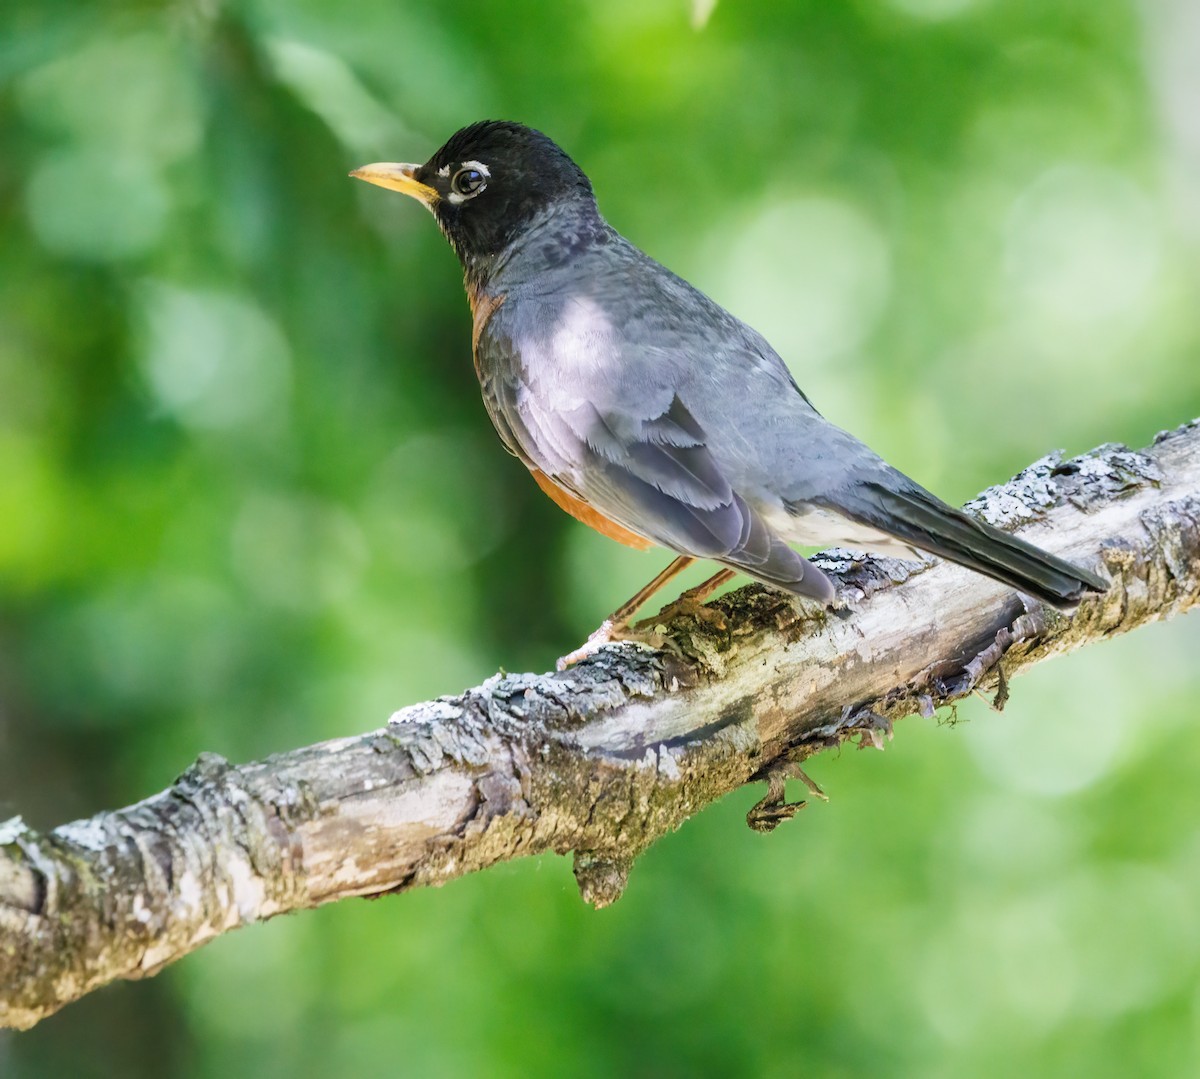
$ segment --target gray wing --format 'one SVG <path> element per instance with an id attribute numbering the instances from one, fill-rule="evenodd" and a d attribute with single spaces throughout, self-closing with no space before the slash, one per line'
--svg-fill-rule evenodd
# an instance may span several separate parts
<path id="1" fill-rule="evenodd" d="M 494 316 L 479 343 L 481 380 L 489 412 L 502 438 L 530 468 L 536 468 L 619 524 L 678 553 L 711 559 L 788 590 L 829 602 L 834 594 L 830 582 L 774 532 L 733 483 L 711 448 L 711 438 L 684 400 L 695 381 L 688 375 L 699 361 L 689 353 L 698 343 L 669 329 L 646 326 L 644 305 L 618 326 L 594 296 L 533 312 L 510 300 Z"/>
<path id="2" fill-rule="evenodd" d="M 798 389 L 780 358 L 756 332 L 631 246 L 620 241 L 574 264 L 524 307 L 508 302 L 501 310 L 506 330 L 488 343 L 484 394 L 501 435 L 524 459 L 627 528 L 682 553 L 714 559 L 775 585 L 829 602 L 834 592 L 827 578 L 788 547 L 767 522 L 809 542 L 824 542 L 833 526 L 839 539 L 862 539 L 869 548 L 886 536 L 957 562 L 1056 604 L 1070 606 L 1087 590 L 1103 591 L 1104 580 L 950 508 L 887 464 L 857 439 L 822 418 Z M 808 523 L 813 508 L 832 519 Z"/>

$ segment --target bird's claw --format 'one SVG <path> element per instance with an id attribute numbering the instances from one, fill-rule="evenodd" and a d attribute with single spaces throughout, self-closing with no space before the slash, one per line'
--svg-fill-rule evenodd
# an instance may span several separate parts
<path id="1" fill-rule="evenodd" d="M 657 616 L 642 621 L 632 626 L 628 623 L 607 619 L 576 649 L 556 661 L 556 670 L 562 671 L 593 654 L 606 644 L 627 641 L 642 645 L 654 650 L 669 649 L 682 656 L 678 647 L 672 639 L 662 632 L 663 617 Z"/>
<path id="2" fill-rule="evenodd" d="M 708 606 L 699 598 L 685 592 L 677 599 L 663 607 L 655 616 L 638 622 L 634 628 L 635 632 L 643 632 L 670 622 L 679 617 L 692 617 L 719 630 L 724 630 L 727 626 L 725 615 L 719 609 Z"/>
<path id="3" fill-rule="evenodd" d="M 632 641 L 657 650 L 667 648 L 682 656 L 679 647 L 662 629 L 665 625 L 679 617 L 691 617 L 718 630 L 726 630 L 727 624 L 724 612 L 705 604 L 704 599 L 711 593 L 707 583 L 684 592 L 675 600 L 665 606 L 655 615 L 631 625 L 623 618 L 612 617 L 606 618 L 581 646 L 556 661 L 556 670 L 562 671 L 590 655 L 606 644 L 624 641 Z"/>
<path id="4" fill-rule="evenodd" d="M 608 617 L 588 637 L 578 648 L 556 660 L 556 670 L 563 671 L 598 651 L 604 645 L 631 638 L 631 630 L 627 622 L 617 621 Z"/>

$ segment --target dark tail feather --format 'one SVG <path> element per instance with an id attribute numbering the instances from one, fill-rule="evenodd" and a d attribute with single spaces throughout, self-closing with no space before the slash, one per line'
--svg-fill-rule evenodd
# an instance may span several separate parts
<path id="1" fill-rule="evenodd" d="M 1085 592 L 1105 592 L 1109 586 L 1101 577 L 949 506 L 914 484 L 895 490 L 870 481 L 857 487 L 854 495 L 833 508 L 851 519 L 887 532 L 916 547 L 972 569 L 1063 609 L 1076 605 Z"/>

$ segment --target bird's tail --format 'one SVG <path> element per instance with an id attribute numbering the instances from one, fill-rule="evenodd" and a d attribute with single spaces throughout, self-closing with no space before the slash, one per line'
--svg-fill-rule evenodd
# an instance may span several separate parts
<path id="1" fill-rule="evenodd" d="M 1103 593 L 1109 586 L 1101 577 L 951 507 L 905 478 L 905 484 L 894 487 L 872 481 L 858 484 L 829 507 L 858 522 L 884 531 L 919 549 L 947 559 L 977 571 L 1062 609 L 1075 606 L 1086 592 Z"/>

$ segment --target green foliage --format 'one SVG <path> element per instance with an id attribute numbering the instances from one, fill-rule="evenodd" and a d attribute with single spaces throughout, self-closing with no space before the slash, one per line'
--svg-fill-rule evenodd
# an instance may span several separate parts
<path id="1" fill-rule="evenodd" d="M 960 0 L 689 4 L 686 0 L 431 5 L 402 0 L 62 4 L 8 0 L 0 14 L 0 816 L 20 811 L 41 827 L 152 793 L 204 748 L 240 760 L 377 725 L 397 706 L 474 683 L 496 669 L 544 669 L 663 562 L 618 548 L 560 515 L 498 446 L 480 406 L 469 357 L 470 326 L 453 257 L 417 205 L 345 178 L 366 161 L 423 159 L 457 126 L 482 117 L 517 118 L 553 134 L 591 174 L 604 211 L 624 233 L 767 333 L 821 409 L 949 499 L 963 499 L 1055 447 L 1132 442 L 1200 413 L 1200 187 L 1196 179 L 1197 21 L 1186 3 Z M 1183 622 L 1060 661 L 1017 683 L 1004 716 L 966 708 L 953 730 L 909 719 L 886 754 L 841 754 L 811 766 L 833 798 L 766 840 L 740 822 L 752 797 L 732 797 L 650 851 L 615 909 L 583 909 L 561 859 L 512 864 L 434 892 L 339 906 L 233 934 L 150 982 L 113 987 L 0 1047 L 0 1073 L 33 1076 L 666 1075 L 1195 1075 L 1198 889 L 1195 625 Z"/>

